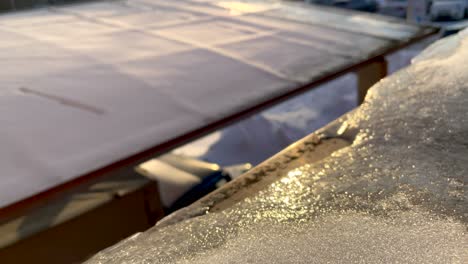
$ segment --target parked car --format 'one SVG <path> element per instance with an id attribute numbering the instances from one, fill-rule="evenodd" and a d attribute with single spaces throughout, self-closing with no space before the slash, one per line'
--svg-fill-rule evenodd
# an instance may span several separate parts
<path id="1" fill-rule="evenodd" d="M 429 4 L 429 14 L 432 20 L 437 20 L 443 18 L 447 18 L 455 20 L 460 20 L 464 18 L 467 11 L 467 0 L 432 0 Z"/>
<path id="2" fill-rule="evenodd" d="M 371 12 L 376 12 L 378 8 L 378 5 L 376 0 L 306 0 L 307 2 L 317 4 L 332 6 L 362 11 Z"/>

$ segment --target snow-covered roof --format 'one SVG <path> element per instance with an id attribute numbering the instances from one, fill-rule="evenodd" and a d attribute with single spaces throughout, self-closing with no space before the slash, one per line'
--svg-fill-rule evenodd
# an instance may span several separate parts
<path id="1" fill-rule="evenodd" d="M 155 147 L 231 116 L 274 98 L 284 95 L 325 76 L 358 64 L 373 56 L 385 53 L 429 33 L 432 29 L 423 28 L 388 19 L 356 13 L 350 13 L 290 3 L 264 2 L 131 0 L 127 1 L 106 1 L 46 8 L 6 14 L 0 16 L 0 146 L 0 207 L 6 206 L 148 149 Z"/>

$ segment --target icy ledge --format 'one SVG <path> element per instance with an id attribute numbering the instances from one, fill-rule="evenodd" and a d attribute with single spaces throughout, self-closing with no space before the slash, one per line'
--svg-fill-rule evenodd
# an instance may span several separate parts
<path id="1" fill-rule="evenodd" d="M 361 107 L 337 121 L 340 134 L 349 131 L 359 131 L 351 145 L 335 152 L 327 158 L 313 163 L 309 157 L 315 148 L 306 147 L 307 139 L 291 148 L 297 149 L 295 156 L 283 157 L 283 162 L 266 162 L 251 173 L 244 176 L 244 185 L 257 185 L 280 173 L 278 180 L 222 209 L 210 210 L 219 201 L 234 200 L 228 190 L 172 216 L 172 222 L 157 226 L 144 233 L 138 234 L 94 256 L 88 263 L 466 263 L 468 259 L 468 237 L 466 233 L 468 220 L 467 184 L 468 170 L 468 39 L 466 31 L 457 36 L 439 41 L 417 58 L 412 65 L 375 85 Z M 310 136 L 320 144 L 323 134 Z"/>

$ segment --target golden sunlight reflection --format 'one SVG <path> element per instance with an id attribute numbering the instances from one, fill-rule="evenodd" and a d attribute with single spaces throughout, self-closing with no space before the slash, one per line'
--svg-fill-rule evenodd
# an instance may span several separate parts
<path id="1" fill-rule="evenodd" d="M 277 5 L 275 4 L 259 4 L 261 3 L 256 4 L 237 2 L 232 2 L 228 1 L 230 2 L 221 2 L 217 3 L 217 5 L 226 9 L 228 9 L 231 15 L 243 15 L 241 14 L 260 12 L 266 11 L 272 9 Z"/>

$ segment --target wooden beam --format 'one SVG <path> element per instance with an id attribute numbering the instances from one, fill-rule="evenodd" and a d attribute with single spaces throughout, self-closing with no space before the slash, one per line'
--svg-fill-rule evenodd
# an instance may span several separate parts
<path id="1" fill-rule="evenodd" d="M 358 105 L 359 105 L 363 102 L 369 88 L 386 76 L 388 71 L 387 67 L 387 63 L 384 57 L 380 56 L 381 57 L 377 57 L 366 64 L 361 66 L 357 71 L 358 81 L 358 97 L 357 95 Z"/>

